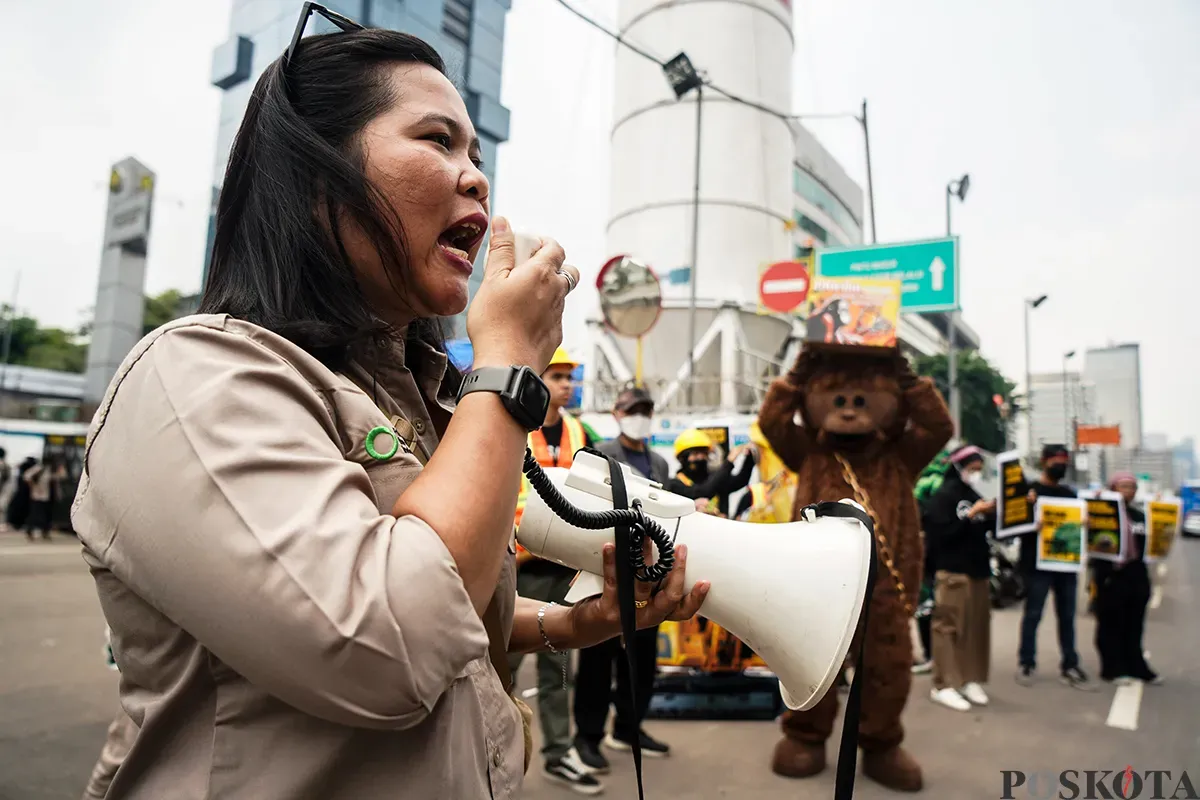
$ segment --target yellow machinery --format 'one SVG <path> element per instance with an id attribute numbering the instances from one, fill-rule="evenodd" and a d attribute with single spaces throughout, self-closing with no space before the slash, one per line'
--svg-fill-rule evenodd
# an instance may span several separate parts
<path id="1" fill-rule="evenodd" d="M 730 632 L 698 615 L 684 622 L 665 621 L 659 625 L 657 648 L 658 675 L 649 713 L 650 717 L 697 718 L 773 719 L 784 709 L 777 679 L 758 655 Z M 794 492 L 794 478 L 768 446 L 755 423 L 751 428 L 751 440 L 758 448 L 758 470 L 767 501 L 756 517 L 776 522 L 789 521 L 791 498 Z"/>

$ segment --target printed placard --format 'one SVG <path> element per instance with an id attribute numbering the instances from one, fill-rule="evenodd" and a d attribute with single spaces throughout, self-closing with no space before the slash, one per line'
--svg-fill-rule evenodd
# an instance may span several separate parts
<path id="1" fill-rule="evenodd" d="M 1014 450 L 1000 454 L 996 459 L 1000 485 L 997 507 L 997 519 L 996 538 L 1002 538 L 1031 532 L 1037 529 L 1034 513 L 1034 507 L 1028 500 L 1029 485 L 1020 462 L 1019 452 Z"/>
<path id="2" fill-rule="evenodd" d="M 1086 546 L 1088 558 L 1111 561 L 1123 561 L 1131 549 L 1130 533 L 1124 500 L 1120 494 L 1110 491 L 1080 492 L 1080 497 L 1087 502 Z"/>
<path id="3" fill-rule="evenodd" d="M 1144 560 L 1148 562 L 1160 561 L 1168 556 L 1173 543 L 1179 532 L 1181 520 L 1181 500 L 1177 498 L 1167 498 L 1148 502 L 1146 506 L 1147 516 L 1147 537 Z"/>
<path id="4" fill-rule="evenodd" d="M 1035 512 L 1039 534 L 1037 538 L 1038 547 L 1036 565 L 1038 570 L 1068 572 L 1079 572 L 1082 567 L 1082 556 L 1085 548 L 1087 503 L 1084 499 L 1049 497 L 1038 497 Z"/>

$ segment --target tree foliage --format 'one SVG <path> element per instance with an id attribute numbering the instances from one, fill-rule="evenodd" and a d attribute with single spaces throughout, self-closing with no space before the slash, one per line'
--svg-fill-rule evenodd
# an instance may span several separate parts
<path id="1" fill-rule="evenodd" d="M 1005 403 L 1011 403 L 1015 384 L 1007 379 L 976 351 L 961 351 L 957 358 L 958 384 L 961 395 L 962 417 L 962 437 L 964 441 L 992 452 L 1001 452 L 1007 447 L 1005 422 L 993 398 L 998 394 Z M 922 356 L 916 360 L 914 368 L 917 373 L 933 378 L 948 403 L 948 363 L 946 355 Z"/>
<path id="2" fill-rule="evenodd" d="M 14 316 L 11 306 L 3 306 L 2 336 L 8 339 L 8 358 L 6 363 L 69 372 L 82 373 L 86 368 L 88 340 L 93 326 L 91 310 L 87 314 L 87 318 L 77 329 L 43 328 L 35 318 L 18 314 Z M 172 289 L 155 296 L 146 296 L 143 317 L 143 333 L 147 333 L 178 316 L 181 298 L 180 292 Z M 11 324 L 11 338 L 7 331 Z"/>

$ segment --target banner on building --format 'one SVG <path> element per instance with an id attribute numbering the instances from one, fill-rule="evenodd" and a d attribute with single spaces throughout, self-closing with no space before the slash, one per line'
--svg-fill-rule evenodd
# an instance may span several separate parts
<path id="1" fill-rule="evenodd" d="M 1110 491 L 1090 491 L 1081 493 L 1081 497 L 1087 504 L 1086 546 L 1089 559 L 1122 561 L 1130 551 L 1131 544 L 1124 500 L 1120 494 Z"/>
<path id="2" fill-rule="evenodd" d="M 901 281 L 893 279 L 841 278 L 828 278 L 817 275 L 813 280 L 806 304 L 806 342 L 884 348 L 896 347 L 902 287 Z"/>
<path id="3" fill-rule="evenodd" d="M 1107 426 L 1079 425 L 1075 429 L 1077 446 L 1120 446 L 1121 442 L 1120 425 Z"/>
<path id="4" fill-rule="evenodd" d="M 1166 498 L 1147 502 L 1147 537 L 1144 558 L 1148 563 L 1166 559 L 1178 534 L 1181 522 L 1181 500 L 1177 498 Z"/>
<path id="5" fill-rule="evenodd" d="M 1082 567 L 1082 556 L 1085 546 L 1087 505 L 1085 500 L 1076 498 L 1042 497 L 1038 498 L 1035 510 L 1035 516 L 1039 527 L 1036 566 L 1038 570 L 1068 572 L 1079 572 Z"/>
<path id="6" fill-rule="evenodd" d="M 1034 507 L 1028 500 L 1029 485 L 1021 465 L 1019 452 L 1014 450 L 997 455 L 997 468 L 1000 484 L 997 506 L 997 519 L 996 538 L 1002 538 L 1027 533 L 1036 530 Z"/>

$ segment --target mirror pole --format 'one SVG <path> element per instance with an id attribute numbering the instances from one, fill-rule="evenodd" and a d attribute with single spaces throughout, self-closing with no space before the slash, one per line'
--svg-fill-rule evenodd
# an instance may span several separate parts
<path id="1" fill-rule="evenodd" d="M 639 387 L 643 387 L 643 346 L 644 336 L 637 336 L 636 342 L 635 384 Z"/>

